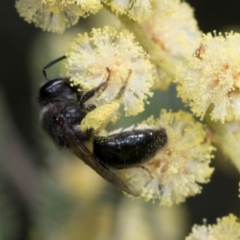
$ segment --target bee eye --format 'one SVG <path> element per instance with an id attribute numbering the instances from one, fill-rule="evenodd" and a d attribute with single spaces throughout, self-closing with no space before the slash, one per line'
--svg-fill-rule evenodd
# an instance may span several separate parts
<path id="1" fill-rule="evenodd" d="M 52 118 L 53 123 L 56 124 L 58 121 L 58 119 L 56 115 L 55 114 Z"/>

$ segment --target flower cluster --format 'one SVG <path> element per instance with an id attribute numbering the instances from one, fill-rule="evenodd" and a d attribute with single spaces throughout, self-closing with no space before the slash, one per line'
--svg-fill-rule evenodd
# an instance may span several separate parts
<path id="1" fill-rule="evenodd" d="M 127 115 L 135 115 L 144 110 L 144 102 L 148 96 L 151 96 L 150 88 L 153 84 L 153 75 L 152 66 L 145 51 L 134 41 L 134 36 L 126 30 L 119 32 L 115 28 L 106 27 L 102 29 L 93 29 L 90 34 L 79 34 L 77 38 L 72 43 L 71 48 L 66 54 L 67 58 L 65 62 L 63 62 L 62 75 L 70 77 L 70 80 L 73 86 L 79 87 L 79 90 L 87 90 L 95 88 L 99 88 L 94 99 L 94 104 L 100 106 L 112 101 L 120 99 L 124 105 L 124 109 Z"/>
<path id="2" fill-rule="evenodd" d="M 86 17 L 91 14 L 95 14 L 102 8 L 103 4 L 109 5 L 112 10 L 117 14 L 126 14 L 135 21 L 140 22 L 149 18 L 152 12 L 152 6 L 151 4 L 152 0 L 147 0 L 143 1 L 139 0 L 130 1 L 130 0 L 125 1 L 117 0 L 51 0 L 16 0 L 16 7 L 21 17 L 23 17 L 27 22 L 32 23 L 41 28 L 45 31 L 49 31 L 58 33 L 62 33 L 65 29 L 77 23 L 80 17 Z"/>
<path id="3" fill-rule="evenodd" d="M 219 120 L 223 122 L 233 120 L 240 120 L 240 50 L 239 46 L 240 42 L 240 34 L 234 33 L 229 33 L 224 35 L 220 34 L 207 34 L 202 37 L 202 42 L 196 50 L 194 54 L 181 64 L 178 70 L 176 82 L 178 83 L 178 93 L 184 102 L 188 103 L 194 114 L 203 118 L 207 110 L 211 107 L 211 113 L 210 113 L 212 120 Z"/>
<path id="4" fill-rule="evenodd" d="M 152 88 L 166 90 L 172 81 L 176 82 L 178 94 L 185 103 L 189 105 L 193 113 L 202 120 L 207 113 L 210 117 L 205 118 L 211 131 L 211 138 L 222 151 L 228 155 L 240 170 L 239 157 L 240 84 L 240 34 L 231 32 L 224 34 L 202 34 L 194 17 L 194 11 L 187 3 L 180 0 L 16 0 L 16 7 L 21 17 L 46 31 L 61 33 L 68 27 L 77 23 L 80 17 L 86 17 L 99 11 L 103 6 L 115 15 L 125 25 L 118 29 L 107 26 L 101 29 L 94 29 L 89 33 L 80 34 L 73 40 L 69 49 L 66 53 L 61 68 L 64 83 L 74 90 L 75 101 L 89 99 L 82 104 L 90 107 L 85 109 L 86 114 L 79 127 L 74 130 L 92 134 L 87 141 L 80 139 L 81 135 L 77 132 L 76 136 L 84 147 L 88 148 L 90 156 L 97 155 L 93 160 L 106 162 L 123 182 L 130 185 L 147 201 L 158 202 L 162 205 L 169 206 L 183 202 L 188 197 L 193 196 L 201 192 L 201 185 L 208 182 L 214 170 L 210 165 L 213 150 L 208 133 L 205 126 L 195 120 L 191 114 L 181 111 L 175 113 L 163 110 L 157 120 L 151 117 L 137 126 L 111 132 L 107 132 L 106 126 L 110 121 L 114 122 L 120 116 L 119 109 L 123 108 L 126 116 L 136 115 L 144 110 L 149 97 L 153 95 Z M 116 170 L 116 156 L 114 164 L 110 165 L 107 161 L 108 154 L 99 157 L 94 146 L 94 141 L 99 137 L 106 137 L 126 131 L 132 136 L 134 129 L 141 130 L 156 129 L 166 131 L 167 144 L 160 148 L 156 143 L 157 153 L 146 159 L 130 149 L 133 153 L 129 156 L 137 158 L 132 168 L 123 155 L 124 147 L 120 144 L 117 154 L 128 168 Z M 240 226 L 236 216 L 230 215 L 221 219 L 214 225 L 193 226 L 192 233 L 185 240 L 197 240 L 240 239 Z M 139 138 L 134 142 L 139 150 L 144 144 L 143 153 L 151 152 L 152 148 Z M 79 181 L 78 174 L 69 182 L 65 188 L 74 186 L 75 181 Z M 220 121 L 212 126 L 212 121 Z M 140 163 L 141 158 L 147 160 Z M 125 143 L 131 143 L 128 138 Z"/>
<path id="5" fill-rule="evenodd" d="M 164 127 L 166 130 L 168 138 L 168 142 L 164 149 L 159 150 L 153 158 L 137 167 L 132 168 L 121 171 L 123 177 L 133 184 L 133 185 L 144 199 L 154 201 L 158 199 L 161 205 L 170 206 L 173 204 L 182 202 L 188 197 L 200 193 L 201 189 L 198 183 L 204 183 L 208 182 L 213 170 L 209 165 L 211 157 L 213 157 L 211 153 L 213 148 L 207 139 L 206 133 L 202 124 L 195 121 L 191 114 L 180 111 L 176 113 L 162 111 L 159 119 L 155 120 L 150 118 L 138 127 L 143 128 L 147 126 L 160 127 Z"/>
<path id="6" fill-rule="evenodd" d="M 166 1 L 160 0 L 153 0 L 153 12 L 151 16 L 148 20 L 143 22 L 141 25 L 146 35 L 164 52 L 166 57 L 176 64 L 187 57 L 187 56 L 191 56 L 194 51 L 197 47 L 200 41 L 201 37 L 201 32 L 198 28 L 197 23 L 194 17 L 193 9 L 185 2 L 178 0 L 170 0 Z M 165 90 L 169 87 L 167 86 L 172 82 L 172 78 L 166 74 L 163 70 L 156 66 L 157 75 L 156 80 L 154 87 L 160 89 Z"/>
<path id="7" fill-rule="evenodd" d="M 192 233 L 187 237 L 186 236 L 186 240 L 220 240 L 218 239 L 225 240 L 239 240 L 240 238 L 240 223 L 236 216 L 235 216 L 231 214 L 230 215 L 221 219 L 217 219 L 217 224 L 210 225 L 206 226 L 206 225 L 201 226 L 197 225 L 194 225 L 192 229 Z"/>
<path id="8" fill-rule="evenodd" d="M 23 17 L 27 22 L 32 23 L 46 31 L 49 31 L 58 33 L 62 33 L 66 28 L 71 26 L 77 23 L 80 17 L 85 17 L 89 15 L 89 14 L 93 14 L 103 7 L 102 6 L 100 0 L 60 0 L 18 0 L 16 3 L 16 7 L 21 17 Z"/>

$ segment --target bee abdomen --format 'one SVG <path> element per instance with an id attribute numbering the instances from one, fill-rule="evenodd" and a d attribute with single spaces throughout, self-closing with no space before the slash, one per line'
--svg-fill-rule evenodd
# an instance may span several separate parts
<path id="1" fill-rule="evenodd" d="M 139 130 L 135 130 L 123 132 L 103 137 L 95 137 L 93 141 L 93 151 L 96 156 L 103 162 L 107 165 L 113 168 L 120 169 L 132 167 L 140 164 L 154 157 L 157 151 L 165 146 L 167 142 L 167 135 L 165 129 L 143 129 Z"/>

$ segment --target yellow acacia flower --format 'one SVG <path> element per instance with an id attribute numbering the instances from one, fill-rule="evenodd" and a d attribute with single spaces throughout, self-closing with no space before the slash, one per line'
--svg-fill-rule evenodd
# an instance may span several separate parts
<path id="1" fill-rule="evenodd" d="M 152 66 L 149 61 L 146 54 L 143 50 L 134 40 L 134 36 L 126 30 L 119 32 L 115 29 L 110 27 L 106 27 L 102 29 L 93 29 L 90 34 L 79 34 L 77 38 L 73 41 L 71 48 L 66 54 L 67 58 L 63 63 L 62 69 L 62 75 L 69 76 L 74 86 L 79 86 L 80 89 L 86 90 L 102 86 L 96 94 L 94 101 L 94 103 L 99 106 L 117 99 L 122 100 L 127 115 L 134 115 L 144 110 L 144 102 L 149 95 L 151 95 L 150 88 L 153 83 L 152 70 Z"/>
<path id="2" fill-rule="evenodd" d="M 41 28 L 45 31 L 49 31 L 58 33 L 62 33 L 66 28 L 72 26 L 78 22 L 79 17 L 85 17 L 91 13 L 96 13 L 102 6 L 99 0 L 75 0 L 77 1 L 69 0 L 18 0 L 16 3 L 16 7 L 21 17 L 23 17 L 26 21 L 30 23 L 34 23 L 36 26 Z"/>
<path id="3" fill-rule="evenodd" d="M 158 151 L 155 157 L 137 167 L 127 169 L 120 172 L 123 176 L 123 178 L 130 182 L 139 192 L 140 196 L 147 200 L 159 200 L 161 205 L 169 206 L 182 202 L 188 197 L 200 193 L 201 189 L 200 184 L 208 182 L 213 170 L 209 165 L 210 161 L 212 157 L 211 152 L 213 149 L 206 137 L 206 133 L 201 123 L 195 121 L 191 114 L 181 111 L 175 113 L 162 111 L 159 119 L 155 120 L 151 117 L 142 125 L 146 124 L 149 126 L 157 126 L 165 128 L 168 138 L 168 143 L 164 148 Z"/>
<path id="4" fill-rule="evenodd" d="M 103 0 L 103 2 L 105 2 L 113 9 L 111 10 L 117 14 L 127 14 L 129 18 L 133 19 L 134 21 L 141 22 L 149 18 L 152 13 L 152 8 L 151 4 L 152 0 Z"/>
<path id="5" fill-rule="evenodd" d="M 200 226 L 198 225 L 194 225 L 192 229 L 192 233 L 187 237 L 186 236 L 186 240 L 235 240 L 239 240 L 240 238 L 240 225 L 239 221 L 236 216 L 235 216 L 231 214 L 230 215 L 221 219 L 217 219 L 217 224 L 209 225 L 204 225 Z"/>
<path id="6" fill-rule="evenodd" d="M 196 49 L 201 38 L 201 32 L 198 27 L 196 19 L 194 17 L 194 12 L 192 8 L 185 2 L 178 0 L 153 0 L 153 13 L 149 19 L 141 24 L 144 31 L 155 44 L 157 44 L 170 60 L 176 64 L 186 57 L 193 54 L 194 50 Z M 164 72 L 161 69 L 157 68 L 157 75 L 156 82 L 154 86 L 155 88 L 159 88 L 163 90 L 167 90 L 168 86 L 172 81 L 171 77 L 170 77 Z"/>
<path id="7" fill-rule="evenodd" d="M 178 83 L 178 94 L 184 101 L 188 103 L 194 114 L 203 118 L 208 108 L 211 106 L 211 113 L 210 113 L 212 120 L 219 120 L 223 121 L 240 120 L 240 47 L 239 49 L 240 41 L 240 34 L 236 33 L 226 33 L 225 35 L 209 34 L 203 36 L 201 45 L 196 50 L 194 55 L 189 58 L 179 66 L 176 82 Z"/>
<path id="8" fill-rule="evenodd" d="M 62 161 L 60 165 L 57 168 L 57 175 L 58 181 L 65 190 L 66 191 L 67 191 L 70 196 L 74 196 L 78 198 L 82 202 L 85 198 L 87 201 L 91 201 L 91 199 L 98 196 L 103 190 L 105 182 L 93 171 L 81 161 L 80 162 L 78 158 L 76 159 L 74 158 L 70 160 L 72 161 Z"/>

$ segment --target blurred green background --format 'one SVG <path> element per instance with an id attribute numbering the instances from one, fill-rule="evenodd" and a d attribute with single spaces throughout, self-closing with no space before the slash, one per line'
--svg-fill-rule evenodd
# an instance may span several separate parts
<path id="1" fill-rule="evenodd" d="M 27 23 L 20 18 L 14 7 L 14 1 L 10 0 L 0 2 L 0 140 L 0 240 L 23 240 L 27 239 L 36 240 L 44 239 L 83 240 L 174 240 L 183 239 L 190 231 L 191 227 L 194 223 L 201 224 L 204 217 L 208 223 L 214 223 L 217 218 L 233 213 L 240 216 L 238 190 L 239 174 L 227 159 L 218 154 L 212 164 L 216 169 L 209 184 L 203 186 L 202 194 L 188 199 L 184 204 L 170 208 L 161 207 L 156 204 L 146 203 L 139 200 L 134 201 L 126 197 L 119 191 L 103 180 L 70 153 L 66 151 L 59 151 L 41 130 L 39 122 L 39 108 L 36 99 L 39 87 L 44 81 L 41 70 L 50 61 L 64 54 L 68 46 L 69 41 L 79 32 L 87 31 L 93 27 L 99 27 L 109 23 L 116 24 L 104 10 L 96 16 L 89 17 L 60 35 L 44 32 Z M 195 8 L 196 17 L 203 32 L 215 31 L 240 30 L 239 0 L 224 1 L 214 0 L 191 0 L 187 1 Z M 156 93 L 151 101 L 146 112 L 135 118 L 124 119 L 118 122 L 116 127 L 128 126 L 151 114 L 158 115 L 161 107 L 177 109 L 183 106 L 176 97 L 175 89 L 172 85 L 167 93 Z M 53 76 L 58 76 L 58 69 L 54 67 L 49 73 Z"/>

